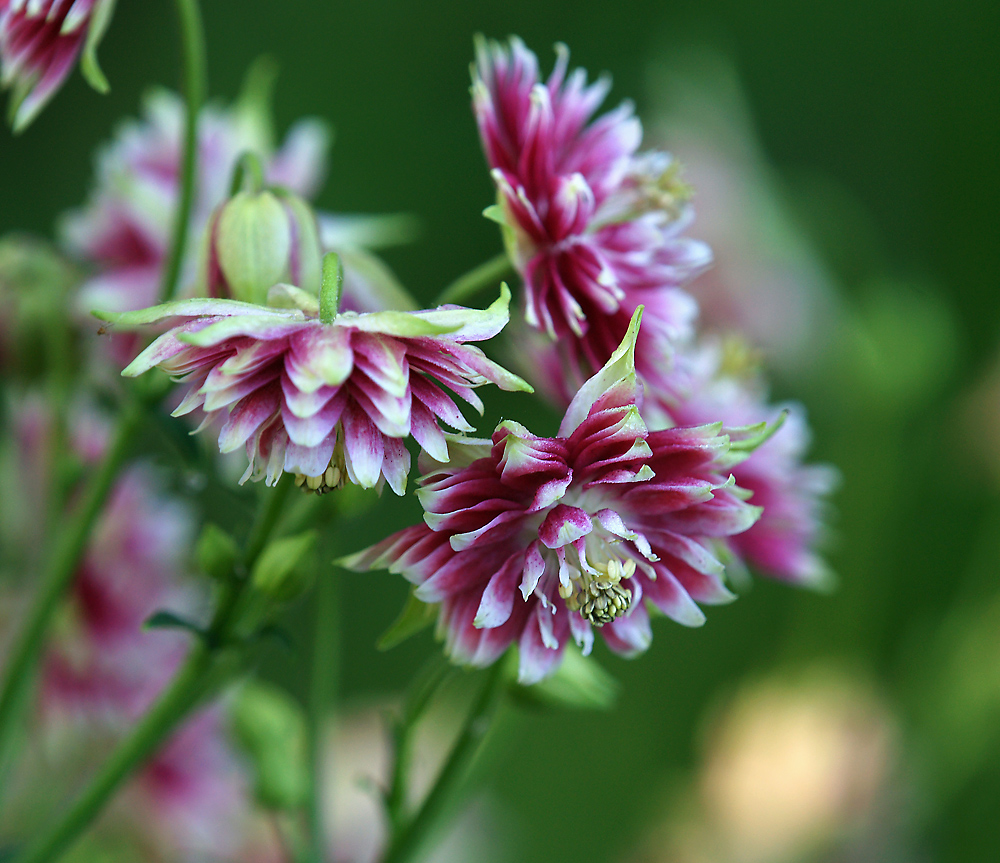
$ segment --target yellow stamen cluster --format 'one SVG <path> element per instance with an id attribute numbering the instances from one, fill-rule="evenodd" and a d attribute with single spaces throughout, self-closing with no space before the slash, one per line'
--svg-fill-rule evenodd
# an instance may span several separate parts
<path id="1" fill-rule="evenodd" d="M 631 590 L 621 586 L 620 581 L 630 579 L 636 570 L 635 561 L 628 559 L 623 561 L 613 557 L 604 564 L 593 564 L 599 574 L 595 575 L 583 571 L 568 584 L 560 585 L 559 591 L 569 610 L 580 612 L 583 617 L 596 626 L 602 626 L 625 614 L 630 607 L 633 594 Z"/>

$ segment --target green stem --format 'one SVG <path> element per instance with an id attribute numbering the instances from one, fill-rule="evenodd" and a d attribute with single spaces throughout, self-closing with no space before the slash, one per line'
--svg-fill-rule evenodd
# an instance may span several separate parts
<path id="1" fill-rule="evenodd" d="M 167 302 L 173 298 L 177 290 L 186 248 L 194 199 L 198 156 L 198 119 L 207 92 L 207 66 L 205 40 L 200 10 L 197 0 L 176 0 L 182 43 L 183 84 L 186 106 L 180 193 L 175 214 L 169 256 L 163 274 L 160 289 L 160 302 Z"/>
<path id="2" fill-rule="evenodd" d="M 18 859 L 19 863 L 40 863 L 57 859 L 87 827 L 126 777 L 157 750 L 162 742 L 210 689 L 208 678 L 214 664 L 212 653 L 203 645 L 198 645 L 171 684 L 137 726 L 129 738 L 119 747 L 105 764 L 83 795 L 55 828 L 30 845 Z"/>
<path id="3" fill-rule="evenodd" d="M 41 578 L 41 583 L 21 634 L 11 649 L 0 697 L 0 764 L 5 760 L 11 735 L 16 727 L 19 712 L 52 616 L 75 573 L 89 537 L 129 449 L 142 417 L 143 403 L 133 399 L 126 403 L 112 441 L 97 472 L 90 478 L 79 504 L 62 531 L 58 535 L 54 549 Z"/>
<path id="4" fill-rule="evenodd" d="M 499 704 L 502 687 L 502 662 L 496 662 L 473 707 L 470 711 L 454 745 L 434 784 L 414 817 L 400 829 L 394 831 L 389 847 L 383 859 L 383 863 L 405 863 L 412 860 L 433 828 L 457 783 L 463 776 L 489 726 Z"/>
<path id="5" fill-rule="evenodd" d="M 459 303 L 468 299 L 483 290 L 497 284 L 507 276 L 513 274 L 513 268 L 506 253 L 501 253 L 461 276 L 444 289 L 435 300 L 435 305 L 440 305 L 448 303 Z"/>
<path id="6" fill-rule="evenodd" d="M 442 654 L 437 651 L 412 684 L 402 715 L 394 725 L 394 752 L 393 771 L 388 792 L 385 798 L 385 804 L 390 825 L 394 831 L 400 829 L 405 821 L 413 738 L 419 721 L 434 695 L 452 669 Z"/>
<path id="7" fill-rule="evenodd" d="M 77 801 L 50 832 L 33 843 L 16 859 L 16 863 L 51 863 L 73 844 L 102 810 L 124 781 L 155 753 L 169 736 L 199 704 L 217 692 L 246 665 L 246 650 L 231 644 L 228 635 L 240 595 L 250 581 L 246 578 L 233 579 L 221 599 L 205 636 L 193 649 L 184 665 L 130 735 L 118 747 Z M 266 545 L 280 514 L 280 509 L 292 484 L 290 476 L 281 481 L 271 493 L 264 495 L 258 515 L 247 542 L 243 563 L 249 571 Z"/>
<path id="8" fill-rule="evenodd" d="M 324 781 L 327 775 L 326 736 L 334 712 L 339 680 L 340 656 L 340 634 L 339 617 L 340 605 L 338 572 L 332 570 L 320 576 L 317 593 L 309 708 L 309 756 L 311 783 L 309 803 L 309 829 L 313 862 L 320 863 L 325 860 L 329 846 L 325 830 L 324 815 L 327 810 L 329 789 Z"/>

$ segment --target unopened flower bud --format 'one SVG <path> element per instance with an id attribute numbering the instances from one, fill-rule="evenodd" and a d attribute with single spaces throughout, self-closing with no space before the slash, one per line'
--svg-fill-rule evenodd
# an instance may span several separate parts
<path id="1" fill-rule="evenodd" d="M 318 294 L 321 278 L 321 251 L 318 225 L 314 212 L 304 200 L 287 191 L 253 188 L 253 181 L 218 207 L 212 217 L 207 231 L 204 273 L 204 292 L 213 297 L 239 300 L 262 305 L 266 304 L 269 289 L 279 283 L 291 284 L 311 294 Z"/>
<path id="2" fill-rule="evenodd" d="M 306 750 L 305 723 L 300 708 L 290 697 L 277 688 L 255 681 L 244 688 L 234 706 L 233 723 L 236 738 L 249 756 L 254 771 L 254 791 L 258 802 L 266 808 L 279 811 L 291 810 L 303 805 L 308 795 L 308 780 Z"/>

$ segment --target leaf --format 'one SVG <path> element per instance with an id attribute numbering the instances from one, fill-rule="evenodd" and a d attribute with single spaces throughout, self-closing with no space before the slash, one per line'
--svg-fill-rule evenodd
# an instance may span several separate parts
<path id="1" fill-rule="evenodd" d="M 111 21 L 116 0 L 98 0 L 94 7 L 88 30 L 87 37 L 80 63 L 81 73 L 93 89 L 102 94 L 109 92 L 110 86 L 98 63 L 96 53 L 100 43 Z"/>
<path id="2" fill-rule="evenodd" d="M 377 649 L 381 651 L 389 650 L 421 631 L 434 622 L 437 614 L 437 605 L 423 602 L 415 597 L 412 590 L 406 603 L 395 621 L 379 638 L 376 643 Z"/>
<path id="3" fill-rule="evenodd" d="M 143 624 L 143 628 L 148 630 L 155 629 L 179 629 L 188 631 L 196 635 L 200 638 L 206 638 L 206 631 L 197 624 L 170 611 L 160 610 L 151 615 Z"/>

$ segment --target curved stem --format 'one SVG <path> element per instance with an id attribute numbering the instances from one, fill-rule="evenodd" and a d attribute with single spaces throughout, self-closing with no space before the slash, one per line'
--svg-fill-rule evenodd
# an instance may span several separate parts
<path id="1" fill-rule="evenodd" d="M 441 653 L 435 652 L 411 685 L 402 715 L 394 725 L 393 731 L 394 753 L 393 770 L 388 792 L 385 796 L 385 804 L 389 821 L 393 831 L 400 829 L 405 821 L 406 796 L 409 785 L 409 775 L 413 740 L 418 723 L 434 695 L 453 669 Z"/>
<path id="2" fill-rule="evenodd" d="M 245 667 L 247 656 L 245 645 L 231 645 L 228 635 L 239 597 L 250 581 L 244 578 L 231 580 L 228 592 L 223 594 L 205 636 L 193 649 L 182 668 L 128 737 L 118 747 L 77 801 L 52 830 L 32 844 L 16 859 L 17 863 L 51 863 L 73 844 L 102 810 L 122 784 L 155 753 L 169 736 L 200 703 L 218 691 Z M 243 562 L 249 571 L 266 545 L 278 519 L 281 506 L 292 484 L 290 475 L 261 501 L 259 513 L 247 542 Z"/>
<path id="3" fill-rule="evenodd" d="M 41 579 L 41 583 L 21 634 L 11 649 L 0 695 L 0 764 L 4 761 L 11 736 L 52 616 L 75 573 L 89 537 L 129 449 L 142 417 L 142 402 L 133 399 L 125 405 L 112 441 L 97 472 L 90 478 L 79 505 L 60 534 Z"/>
<path id="4" fill-rule="evenodd" d="M 461 276 L 444 289 L 435 300 L 435 305 L 450 303 L 458 303 L 468 299 L 481 291 L 498 283 L 506 276 L 513 274 L 514 270 L 506 253 L 501 253 Z"/>
<path id="5" fill-rule="evenodd" d="M 182 45 L 183 85 L 186 107 L 180 194 L 175 212 L 169 255 L 163 273 L 160 289 L 160 301 L 165 302 L 173 298 L 177 290 L 187 244 L 191 214 L 193 207 L 197 170 L 198 120 L 207 90 L 207 67 L 205 41 L 200 9 L 197 0 L 175 0 L 180 24 Z"/>
<path id="6" fill-rule="evenodd" d="M 333 570 L 320 577 L 317 591 L 309 708 L 309 753 L 311 786 L 309 813 L 310 842 L 313 862 L 320 863 L 325 860 L 329 846 L 324 821 L 329 790 L 325 782 L 327 763 L 325 742 L 338 691 L 340 659 L 340 634 L 339 619 L 340 603 L 338 573 Z"/>
<path id="7" fill-rule="evenodd" d="M 415 815 L 403 828 L 395 831 L 388 849 L 382 863 L 404 863 L 412 859 L 435 824 L 452 791 L 465 772 L 489 726 L 499 704 L 502 687 L 502 673 L 503 663 L 497 662 L 490 671 L 489 676 L 466 720 L 453 747 L 434 784 Z"/>

